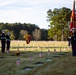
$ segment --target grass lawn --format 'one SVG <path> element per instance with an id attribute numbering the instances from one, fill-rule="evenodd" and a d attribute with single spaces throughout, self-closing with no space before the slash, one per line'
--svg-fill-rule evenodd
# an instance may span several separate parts
<path id="1" fill-rule="evenodd" d="M 71 48 L 69 48 L 66 42 L 63 46 L 63 42 L 61 43 L 62 42 L 57 42 L 57 46 L 55 41 L 55 46 L 53 42 L 53 46 L 50 42 L 50 46 L 49 44 L 48 46 L 46 42 L 44 42 L 42 46 L 42 43 L 40 46 L 40 41 L 38 44 L 38 41 L 36 45 L 36 42 L 33 46 L 33 44 L 28 45 L 30 46 L 27 45 L 26 49 L 22 48 L 22 44 L 21 46 L 19 42 L 19 44 L 20 56 L 16 56 L 15 53 L 15 52 L 17 49 L 16 45 L 13 45 L 10 50 L 11 50 L 10 53 L 0 53 L 0 75 L 76 75 L 76 57 L 73 57 L 71 52 Z M 19 58 L 20 62 L 19 66 L 18 64 L 17 66 L 16 62 Z M 41 57 L 40 55 L 41 52 Z M 61 48 L 61 52 L 60 50 Z"/>

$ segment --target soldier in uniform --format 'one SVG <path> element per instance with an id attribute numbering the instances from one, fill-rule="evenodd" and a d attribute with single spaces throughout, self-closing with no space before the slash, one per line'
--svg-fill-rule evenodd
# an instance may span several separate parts
<path id="1" fill-rule="evenodd" d="M 66 40 L 68 40 L 68 46 L 72 45 L 71 44 L 71 37 L 70 37 Z"/>
<path id="2" fill-rule="evenodd" d="M 6 46 L 7 44 L 6 52 L 8 53 L 10 50 L 10 36 L 9 31 L 6 35 Z"/>
<path id="3" fill-rule="evenodd" d="M 72 51 L 72 55 L 75 56 L 76 56 L 76 31 L 75 27 L 72 31 L 73 35 L 72 33 L 71 39 Z"/>
<path id="4" fill-rule="evenodd" d="M 3 30 L 2 29 L 1 40 L 1 52 L 4 53 L 5 51 L 5 49 L 6 37 Z"/>

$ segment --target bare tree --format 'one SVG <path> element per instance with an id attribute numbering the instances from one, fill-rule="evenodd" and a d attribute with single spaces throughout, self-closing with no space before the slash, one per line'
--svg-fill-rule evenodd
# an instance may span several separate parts
<path id="1" fill-rule="evenodd" d="M 36 29 L 31 33 L 33 34 L 33 38 L 36 40 L 40 40 L 41 38 L 41 33 L 40 29 Z"/>

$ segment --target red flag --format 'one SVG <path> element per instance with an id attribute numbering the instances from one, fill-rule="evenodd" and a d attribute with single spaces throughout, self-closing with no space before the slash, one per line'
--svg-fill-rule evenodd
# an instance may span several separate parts
<path id="1" fill-rule="evenodd" d="M 25 40 L 26 38 L 26 43 L 29 44 L 32 39 L 32 38 L 29 34 L 25 34 L 27 35 L 24 35 Z"/>
<path id="2" fill-rule="evenodd" d="M 70 26 L 70 32 L 72 32 L 72 29 L 75 28 L 76 28 L 76 24 L 75 20 L 76 16 L 75 9 L 75 0 L 74 0 L 73 5 L 73 9 L 71 15 Z"/>
<path id="3" fill-rule="evenodd" d="M 29 34 L 26 40 L 26 43 L 29 44 L 31 40 L 32 39 L 30 35 Z"/>

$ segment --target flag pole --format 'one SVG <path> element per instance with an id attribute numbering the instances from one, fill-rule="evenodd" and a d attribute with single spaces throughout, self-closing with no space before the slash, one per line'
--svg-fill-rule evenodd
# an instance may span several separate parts
<path id="1" fill-rule="evenodd" d="M 72 9 L 74 17 L 73 18 L 73 28 L 75 28 L 75 0 L 74 0 L 73 5 L 73 11 Z"/>
<path id="2" fill-rule="evenodd" d="M 75 27 L 75 0 L 74 1 L 74 29 Z"/>

